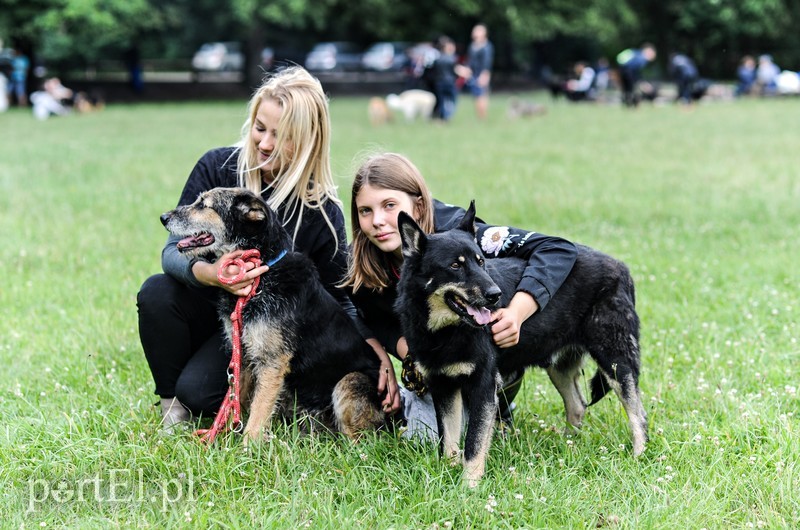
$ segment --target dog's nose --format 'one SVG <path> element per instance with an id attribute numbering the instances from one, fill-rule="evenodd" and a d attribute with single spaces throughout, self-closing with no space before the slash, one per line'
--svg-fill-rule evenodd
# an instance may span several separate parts
<path id="1" fill-rule="evenodd" d="M 502 292 L 499 287 L 495 286 L 485 291 L 484 295 L 490 305 L 494 306 L 499 302 L 502 294 Z"/>
<path id="2" fill-rule="evenodd" d="M 160 220 L 162 224 L 162 225 L 166 226 L 171 216 L 169 212 L 168 212 L 166 213 L 165 213 L 160 216 Z"/>

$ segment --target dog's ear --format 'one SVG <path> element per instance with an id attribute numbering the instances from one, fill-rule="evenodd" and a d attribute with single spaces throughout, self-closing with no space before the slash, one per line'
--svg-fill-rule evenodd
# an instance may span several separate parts
<path id="1" fill-rule="evenodd" d="M 476 215 L 475 207 L 475 203 L 474 198 L 470 203 L 469 207 L 466 212 L 459 224 L 458 229 L 468 232 L 470 235 L 474 236 L 476 233 L 475 219 Z"/>
<path id="2" fill-rule="evenodd" d="M 242 201 L 237 204 L 237 209 L 240 216 L 241 220 L 247 223 L 259 223 L 264 221 L 267 217 L 266 204 L 258 198 L 254 197 Z"/>
<path id="3" fill-rule="evenodd" d="M 401 211 L 398 215 L 398 226 L 400 231 L 402 243 L 402 252 L 405 257 L 410 257 L 423 252 L 427 241 L 427 237 L 423 230 L 419 227 L 412 217 L 405 212 Z"/>

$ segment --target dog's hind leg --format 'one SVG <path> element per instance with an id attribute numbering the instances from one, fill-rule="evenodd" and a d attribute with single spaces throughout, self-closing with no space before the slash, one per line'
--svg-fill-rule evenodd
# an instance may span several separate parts
<path id="1" fill-rule="evenodd" d="M 640 456 L 644 451 L 647 440 L 647 417 L 642 401 L 638 381 L 639 370 L 638 363 L 638 341 L 632 333 L 626 342 L 621 348 L 626 354 L 593 356 L 598 365 L 598 368 L 608 387 L 612 389 L 620 400 L 627 415 L 632 435 L 633 451 L 634 456 Z"/>
<path id="2" fill-rule="evenodd" d="M 588 405 L 587 404 L 580 390 L 579 383 L 581 372 L 581 363 L 579 361 L 566 365 L 551 365 L 546 369 L 551 381 L 561 396 L 564 403 L 567 422 L 576 429 L 580 428 Z"/>
<path id="3" fill-rule="evenodd" d="M 354 440 L 359 433 L 379 429 L 385 422 L 385 417 L 376 398 L 375 385 L 366 374 L 358 372 L 351 372 L 343 377 L 335 386 L 332 397 L 337 429 Z"/>

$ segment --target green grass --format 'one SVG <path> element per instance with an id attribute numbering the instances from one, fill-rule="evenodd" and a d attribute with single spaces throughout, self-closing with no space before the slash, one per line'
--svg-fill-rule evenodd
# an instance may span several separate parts
<path id="1" fill-rule="evenodd" d="M 485 480 L 473 491 L 460 485 L 460 469 L 439 460 L 431 447 L 383 435 L 353 444 L 338 437 L 301 437 L 292 427 L 276 426 L 274 439 L 247 453 L 237 437 L 225 437 L 210 451 L 188 435 L 160 436 L 152 382 L 138 341 L 135 295 L 144 278 L 160 269 L 159 253 L 166 236 L 157 215 L 173 207 L 194 162 L 206 149 L 235 141 L 245 103 L 109 106 L 104 112 L 39 122 L 16 108 L 0 116 L 0 219 L 2 268 L 0 334 L 0 483 L 4 518 L 0 527 L 420 528 L 795 528 L 800 526 L 800 438 L 798 386 L 800 196 L 798 100 L 780 100 L 709 104 L 688 112 L 672 107 L 644 107 L 633 113 L 617 107 L 554 104 L 543 118 L 513 121 L 505 118 L 506 97 L 496 95 L 488 123 L 476 122 L 469 98 L 462 98 L 455 121 L 448 126 L 396 123 L 378 129 L 368 126 L 365 98 L 333 98 L 333 165 L 346 201 L 355 156 L 378 147 L 407 154 L 419 165 L 438 198 L 461 205 L 476 197 L 479 215 L 492 222 L 535 229 L 596 247 L 625 260 L 635 277 L 642 328 L 642 386 L 652 436 L 644 457 L 633 459 L 625 414 L 613 395 L 589 410 L 582 432 L 565 438 L 562 401 L 541 371 L 530 372 L 518 401 L 517 432 L 493 442 Z"/>

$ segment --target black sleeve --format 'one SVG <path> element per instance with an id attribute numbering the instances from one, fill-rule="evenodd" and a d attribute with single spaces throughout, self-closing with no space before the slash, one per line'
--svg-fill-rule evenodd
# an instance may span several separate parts
<path id="1" fill-rule="evenodd" d="M 564 239 L 506 226 L 493 226 L 476 217 L 476 241 L 487 258 L 514 257 L 525 259 L 528 263 L 517 289 L 532 295 L 541 309 L 545 307 L 569 274 L 577 257 L 577 250 L 574 244 Z M 434 208 L 437 231 L 449 229 L 458 225 L 465 212 L 463 208 L 436 202 Z"/>
<path id="2" fill-rule="evenodd" d="M 178 205 L 184 205 L 193 203 L 201 193 L 217 187 L 235 187 L 237 182 L 236 167 L 236 151 L 232 148 L 220 148 L 209 151 L 201 157 L 191 172 L 178 201 Z"/>
<path id="3" fill-rule="evenodd" d="M 577 252 L 575 245 L 564 239 L 506 226 L 494 226 L 483 223 L 477 223 L 476 241 L 487 258 L 499 258 L 513 256 L 528 261 L 527 265 L 516 291 L 523 291 L 533 296 L 539 306 L 540 310 L 544 308 L 566 279 L 575 263 Z"/>

